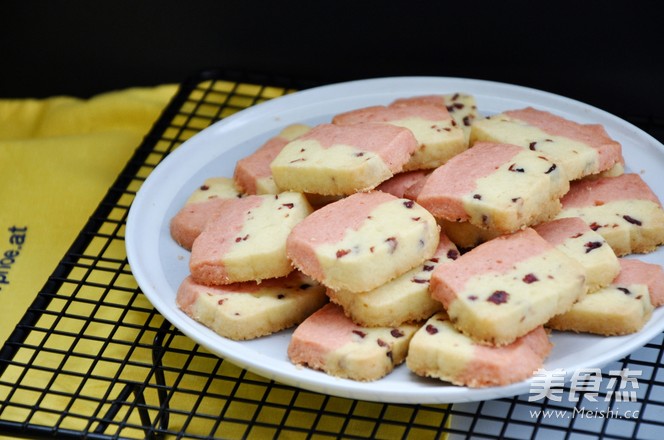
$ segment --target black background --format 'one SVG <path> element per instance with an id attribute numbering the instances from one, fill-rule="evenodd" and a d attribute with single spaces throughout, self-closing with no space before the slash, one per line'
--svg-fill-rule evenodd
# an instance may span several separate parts
<path id="1" fill-rule="evenodd" d="M 574 98 L 617 114 L 664 115 L 664 86 L 664 15 L 655 1 L 607 2 L 411 1 L 407 2 L 373 1 L 270 1 L 54 1 L 1 1 L 0 6 L 0 98 L 44 97 L 63 94 L 84 97 L 121 88 L 181 82 L 199 70 L 209 68 L 231 68 L 260 73 L 271 73 L 320 82 L 330 82 L 383 76 L 430 75 L 487 79 L 532 87 Z"/>

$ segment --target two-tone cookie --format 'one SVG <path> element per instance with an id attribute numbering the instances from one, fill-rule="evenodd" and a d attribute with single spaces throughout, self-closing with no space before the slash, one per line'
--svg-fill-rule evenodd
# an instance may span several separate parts
<path id="1" fill-rule="evenodd" d="M 404 166 L 419 146 L 417 141 L 409 129 L 388 124 L 366 123 L 350 125 L 322 124 L 317 126 L 284 146 L 270 166 L 274 181 L 280 190 L 325 195 L 347 195 L 372 189 L 395 174 L 402 171 Z"/>
<path id="2" fill-rule="evenodd" d="M 550 219 L 561 210 L 560 198 L 569 190 L 569 182 L 563 170 L 541 154 L 510 144 L 478 143 L 433 171 L 427 179 L 417 197 L 417 201 L 437 218 L 454 222 L 468 222 L 480 228 L 503 233 L 510 233 L 531 225 Z"/>
<path id="3" fill-rule="evenodd" d="M 406 128 L 412 132 L 418 143 L 418 148 L 404 166 L 404 170 L 433 169 L 445 162 L 468 147 L 462 130 L 451 116 L 446 107 L 422 103 L 412 103 L 408 105 L 371 106 L 345 112 L 334 116 L 332 123 L 339 125 L 350 125 L 368 123 L 383 123 Z"/>
<path id="4" fill-rule="evenodd" d="M 609 285 L 620 272 L 620 264 L 618 258 L 602 236 L 590 228 L 584 221 L 577 217 L 570 217 L 550 221 L 534 227 L 535 231 L 558 249 L 577 261 L 585 269 L 588 292 L 592 292 Z"/>
<path id="5" fill-rule="evenodd" d="M 647 286 L 651 302 L 654 307 L 659 307 L 664 305 L 664 269 L 661 265 L 647 262 L 633 258 L 620 258 L 620 265 L 621 268 L 619 276 L 613 284 L 621 284 L 625 285 L 636 284 L 642 284 Z"/>
<path id="6" fill-rule="evenodd" d="M 416 105 L 425 104 L 441 106 L 445 107 L 458 126 L 463 130 L 466 144 L 468 144 L 470 136 L 471 128 L 472 124 L 479 115 L 475 99 L 473 95 L 462 93 L 449 93 L 451 94 L 431 95 L 424 95 L 397 99 L 390 105 Z"/>
<path id="7" fill-rule="evenodd" d="M 373 289 L 410 270 L 433 256 L 439 241 L 439 228 L 431 214 L 412 200 L 402 199 L 380 191 L 355 194 L 320 208 L 294 227 L 287 240 L 287 254 L 295 267 L 332 289 L 362 292 Z"/>
<path id="8" fill-rule="evenodd" d="M 235 166 L 233 178 L 238 187 L 242 189 L 244 193 L 252 195 L 257 194 L 276 194 L 280 192 L 276 185 L 272 176 L 270 165 L 274 159 L 287 143 L 295 139 L 308 131 L 311 127 L 301 124 L 294 124 L 286 127 L 277 135 L 267 141 L 258 149 L 253 153 L 239 160 Z"/>
<path id="9" fill-rule="evenodd" d="M 271 334 L 293 326 L 300 323 L 311 314 L 327 303 L 324 287 L 295 270 L 288 277 L 266 280 L 260 283 L 252 282 L 236 283 L 220 286 L 209 286 L 197 283 L 190 277 L 185 278 L 178 290 L 176 300 L 178 307 L 194 320 L 210 328 L 219 335 L 235 340 L 248 340 Z"/>
<path id="10" fill-rule="evenodd" d="M 480 344 L 457 330 L 452 324 L 445 313 L 441 312 L 430 318 L 415 334 L 411 340 L 406 364 L 409 369 L 420 376 L 437 378 L 460 386 L 477 387 L 502 386 L 528 379 L 537 369 L 541 368 L 552 347 L 548 334 L 541 325 L 507 345 L 495 346 Z"/>
<path id="11" fill-rule="evenodd" d="M 452 262 L 437 266 L 431 277 L 431 293 L 434 299 L 441 301 L 455 327 L 478 342 L 496 345 L 508 344 L 546 322 L 554 316 L 566 311 L 585 294 L 585 271 L 577 262 L 542 238 L 533 229 L 529 228 L 513 234 L 501 236 L 475 247 Z"/>
<path id="12" fill-rule="evenodd" d="M 619 274 L 610 285 L 587 295 L 572 306 L 570 310 L 551 319 L 546 325 L 550 328 L 563 331 L 569 331 L 598 334 L 608 336 L 629 334 L 639 331 L 651 317 L 654 306 L 651 300 L 651 290 L 648 282 L 652 280 L 651 268 L 645 263 L 635 260 L 629 260 L 621 259 L 621 270 Z M 656 281 L 653 285 L 652 298 L 662 304 L 662 284 L 658 290 Z M 661 266 L 658 281 L 662 282 Z"/>
<path id="13" fill-rule="evenodd" d="M 170 221 L 169 227 L 171 236 L 178 244 L 186 249 L 190 250 L 196 237 L 202 232 L 208 220 L 223 209 L 224 204 L 228 201 L 242 197 L 243 193 L 235 184 L 233 179 L 223 177 L 207 178 L 202 185 L 194 190 L 183 206 Z"/>
<path id="14" fill-rule="evenodd" d="M 572 183 L 569 191 L 562 199 L 563 208 L 557 217 L 580 217 L 594 230 L 603 236 L 618 256 L 634 253 L 646 253 L 652 251 L 659 245 L 664 243 L 664 211 L 657 196 L 638 174 L 629 173 L 618 176 L 593 179 L 586 179 Z"/>
<path id="15" fill-rule="evenodd" d="M 609 136 L 604 127 L 598 124 L 581 124 L 543 110 L 528 107 L 521 109 L 506 111 L 474 122 L 471 129 L 471 145 L 480 141 L 485 141 L 514 144 L 546 156 L 563 168 L 571 181 L 610 169 L 622 159 L 622 149 L 620 144 Z"/>
<path id="16" fill-rule="evenodd" d="M 305 197 L 300 193 L 287 192 L 276 195 L 253 195 L 234 200 L 225 205 L 223 211 L 208 221 L 205 228 L 193 243 L 189 265 L 191 274 L 195 281 L 202 284 L 215 285 L 246 281 L 257 281 L 289 275 L 293 268 L 286 254 L 286 241 L 292 229 L 310 213 L 312 209 Z"/>
<path id="17" fill-rule="evenodd" d="M 371 327 L 380 326 L 395 326 L 407 322 L 412 322 L 425 320 L 442 308 L 442 304 L 432 298 L 429 292 L 429 283 L 432 272 L 438 265 L 455 260 L 460 255 L 456 247 L 445 235 L 441 234 L 438 247 L 434 255 L 415 268 L 381 286 L 366 292 L 352 292 L 345 290 L 338 290 L 328 289 L 327 294 L 333 302 L 341 305 L 346 315 L 358 324 Z"/>
<path id="18" fill-rule="evenodd" d="M 309 317 L 294 330 L 288 348 L 289 359 L 295 364 L 323 371 L 329 375 L 361 381 L 373 381 L 383 377 L 389 373 L 406 358 L 410 339 L 417 329 L 418 325 L 408 324 L 392 327 L 375 327 L 371 328 L 359 326 L 347 317 L 339 305 L 327 304 Z"/>

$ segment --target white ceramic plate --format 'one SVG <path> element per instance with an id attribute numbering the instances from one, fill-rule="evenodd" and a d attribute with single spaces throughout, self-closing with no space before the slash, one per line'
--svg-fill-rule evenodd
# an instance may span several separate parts
<path id="1" fill-rule="evenodd" d="M 193 191 L 208 177 L 232 175 L 236 161 L 254 150 L 289 123 L 315 124 L 329 121 L 334 114 L 369 105 L 386 104 L 397 98 L 419 95 L 461 92 L 475 95 L 481 115 L 489 115 L 505 110 L 533 106 L 579 122 L 603 124 L 612 137 L 622 143 L 628 171 L 639 173 L 664 201 L 664 147 L 653 138 L 630 124 L 610 114 L 574 100 L 527 88 L 499 83 L 466 79 L 427 77 L 400 77 L 357 81 L 316 88 L 277 98 L 232 115 L 197 134 L 163 160 L 141 187 L 130 210 L 126 231 L 127 253 L 132 271 L 144 293 L 159 312 L 181 331 L 210 351 L 248 370 L 279 382 L 314 391 L 348 398 L 397 403 L 446 403 L 483 400 L 528 393 L 530 380 L 503 387 L 471 389 L 415 376 L 403 365 L 381 380 L 366 383 L 334 378 L 319 372 L 293 366 L 287 358 L 286 350 L 291 332 L 287 331 L 248 342 L 235 342 L 219 336 L 182 313 L 175 304 L 176 291 L 181 281 L 188 273 L 188 253 L 175 244 L 169 234 L 169 221 Z M 548 370 L 563 368 L 570 375 L 578 368 L 599 367 L 624 356 L 644 345 L 664 329 L 664 308 L 659 308 L 641 332 L 629 336 L 611 337 L 555 333 L 552 337 L 555 346 L 544 367 Z M 641 258 L 664 265 L 664 248 Z"/>

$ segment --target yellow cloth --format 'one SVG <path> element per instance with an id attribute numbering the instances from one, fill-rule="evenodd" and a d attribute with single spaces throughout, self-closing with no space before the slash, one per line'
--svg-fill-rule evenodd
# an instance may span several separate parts
<path id="1" fill-rule="evenodd" d="M 41 100 L 0 100 L 0 299 L 4 300 L 0 313 L 0 344 L 5 341 L 88 219 L 176 90 L 176 86 L 166 85 L 161 87 L 131 89 L 100 95 L 88 100 L 60 97 Z M 56 367 L 64 361 L 57 350 L 70 349 L 79 355 L 76 364 L 65 363 L 62 370 L 78 374 L 62 374 L 51 384 L 52 376 L 35 368 L 25 374 L 20 366 L 35 356 L 33 350 L 23 349 L 15 356 L 16 368 L 9 366 L 1 378 L 8 384 L 17 381 L 35 388 L 48 387 L 61 393 L 51 392 L 40 403 L 40 411 L 30 414 L 36 396 L 23 388 L 12 397 L 27 406 L 8 406 L 2 413 L 2 419 L 21 423 L 27 419 L 36 425 L 52 426 L 60 421 L 58 410 L 72 404 L 72 413 L 87 414 L 91 409 L 85 395 L 95 400 L 108 391 L 108 383 L 102 380 L 83 380 L 83 376 L 110 377 L 117 374 L 124 380 L 141 382 L 147 371 L 137 366 L 128 366 L 119 374 L 117 364 L 112 362 L 86 363 L 84 355 L 101 349 L 94 337 L 106 338 L 121 308 L 105 308 L 105 320 L 99 320 L 82 330 L 74 317 L 89 314 L 94 305 L 83 301 L 68 305 L 67 312 L 72 318 L 62 318 L 61 325 L 72 325 L 71 334 L 84 331 L 86 337 L 75 345 L 67 334 L 54 334 L 44 341 L 40 333 L 34 336 L 46 349 L 36 354 L 35 364 Z M 274 437 L 277 427 L 260 427 L 260 421 L 272 424 L 285 415 L 278 405 L 271 407 L 270 402 L 295 406 L 280 432 L 285 437 L 301 437 L 287 428 L 298 427 L 335 431 L 345 427 L 347 435 L 367 436 L 374 430 L 374 422 L 361 423 L 356 420 L 345 426 L 339 414 L 352 413 L 375 420 L 378 438 L 400 437 L 403 433 L 402 424 L 415 414 L 412 408 L 397 406 L 384 410 L 380 404 L 336 398 L 327 399 L 314 393 L 301 393 L 295 402 L 290 391 L 276 388 L 267 393 L 258 384 L 269 381 L 249 373 L 244 377 L 240 368 L 227 361 L 214 374 L 250 379 L 238 384 L 237 396 L 268 402 L 256 419 L 259 423 L 251 432 L 251 438 Z M 248 436 L 244 429 L 258 406 L 241 398 L 224 403 L 224 396 L 228 391 L 228 381 L 220 380 L 211 387 L 209 397 L 179 392 L 171 402 L 170 429 L 177 430 L 185 425 L 191 407 L 198 404 L 212 412 L 223 406 L 230 416 L 247 422 L 224 421 L 219 428 L 228 439 Z M 448 422 L 439 411 L 427 411 L 423 408 L 415 421 L 434 428 Z M 109 359 L 124 359 L 130 347 L 111 341 L 102 354 Z M 186 428 L 204 436 L 216 419 L 198 417 Z M 150 365 L 152 352 L 146 348 L 134 347 L 130 356 L 137 365 Z M 65 417 L 59 425 L 61 429 L 85 430 L 89 421 L 83 418 Z M 183 376 L 182 388 L 201 389 L 206 379 L 196 374 Z M 113 334 L 114 340 L 131 340 L 136 337 L 134 328 L 126 327 Z M 124 324 L 136 318 L 135 329 L 143 323 L 145 315 L 138 313 L 122 317 Z M 183 336 L 175 343 L 182 351 L 192 349 L 194 342 Z M 115 286 L 136 287 L 134 278 L 122 277 L 114 281 Z M 176 365 L 183 360 L 175 350 L 165 364 Z M 322 417 L 315 411 L 302 411 L 297 408 L 323 408 L 331 414 Z M 124 249 L 111 249 L 112 259 L 124 259 Z M 258 90 L 267 98 L 270 90 L 252 86 L 246 93 Z M 141 436 L 143 432 L 136 429 L 122 434 Z M 6 398 L 7 388 L 0 387 L 0 401 Z M 75 392 L 83 397 L 71 401 L 66 397 Z M 200 371 L 215 365 L 201 362 Z M 146 298 L 140 297 L 146 309 L 151 307 Z M 236 90 L 237 85 L 228 83 L 228 90 Z M 88 280 L 104 284 L 104 278 Z M 97 291 L 89 286 L 91 296 Z"/>
<path id="2" fill-rule="evenodd" d="M 0 100 L 0 297 L 3 305 L 0 309 L 0 344 L 5 341 L 103 197 L 121 170 L 177 89 L 174 84 L 151 88 L 135 88 L 106 93 L 86 100 L 63 96 L 44 99 Z"/>

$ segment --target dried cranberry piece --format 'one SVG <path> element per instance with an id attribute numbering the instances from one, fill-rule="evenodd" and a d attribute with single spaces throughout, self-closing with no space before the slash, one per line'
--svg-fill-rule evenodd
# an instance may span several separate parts
<path id="1" fill-rule="evenodd" d="M 540 280 L 532 273 L 528 273 L 530 274 L 525 275 L 522 281 L 528 284 L 530 284 Z"/>
<path id="2" fill-rule="evenodd" d="M 391 335 L 395 338 L 399 338 L 404 336 L 404 334 L 401 330 L 397 329 L 392 329 L 390 332 Z"/>
<path id="3" fill-rule="evenodd" d="M 434 335 L 434 334 L 438 333 L 438 329 L 434 326 L 430 324 L 428 324 L 425 328 L 425 329 L 429 334 Z"/>
<path id="4" fill-rule="evenodd" d="M 434 266 L 432 265 L 424 265 L 423 267 L 423 271 L 432 271 L 434 268 Z"/>
<path id="5" fill-rule="evenodd" d="M 629 289 L 622 287 L 621 287 L 616 288 L 624 293 L 624 294 L 629 295 L 631 294 L 631 291 Z"/>
<path id="6" fill-rule="evenodd" d="M 410 209 L 411 208 L 414 206 L 414 201 L 410 200 L 406 201 L 404 201 L 403 204 L 405 207 Z"/>
<path id="7" fill-rule="evenodd" d="M 364 332 L 360 330 L 352 330 L 352 333 L 357 335 L 362 338 L 366 337 L 367 334 Z"/>
<path id="8" fill-rule="evenodd" d="M 446 255 L 448 259 L 455 260 L 459 257 L 459 252 L 456 250 L 452 249 L 448 251 Z"/>
<path id="9" fill-rule="evenodd" d="M 341 258 L 346 255 L 350 253 L 352 251 L 349 249 L 339 249 L 341 250 L 337 250 L 336 255 L 337 258 Z"/>
<path id="10" fill-rule="evenodd" d="M 281 205 L 287 208 L 290 209 L 292 209 L 294 207 L 294 203 L 286 203 L 284 204 Z"/>
<path id="11" fill-rule="evenodd" d="M 492 293 L 487 300 L 488 301 L 498 305 L 505 303 L 508 301 L 509 295 L 506 291 L 499 290 Z"/>
<path id="12" fill-rule="evenodd" d="M 519 167 L 517 169 L 516 164 L 511 164 L 508 169 L 509 171 L 516 172 L 520 172 L 522 173 L 526 171 L 524 169 Z"/>
<path id="13" fill-rule="evenodd" d="M 474 194 L 473 197 L 474 199 L 481 200 L 482 198 L 483 197 L 479 194 Z"/>
<path id="14" fill-rule="evenodd" d="M 411 279 L 411 282 L 419 284 L 422 284 L 429 283 L 429 280 L 423 279 L 422 279 L 415 278 Z"/>
<path id="15" fill-rule="evenodd" d="M 588 253 L 595 249 L 596 249 L 602 246 L 602 242 L 594 241 L 596 242 L 588 242 L 584 244 L 584 246 L 586 249 L 586 253 Z"/>
<path id="16" fill-rule="evenodd" d="M 552 172 L 557 168 L 556 164 L 552 164 L 550 168 L 544 173 L 547 174 L 548 174 Z"/>
<path id="17" fill-rule="evenodd" d="M 382 347 L 386 347 L 388 344 L 384 341 L 382 339 L 378 338 L 376 342 L 377 342 L 378 346 Z"/>
<path id="18" fill-rule="evenodd" d="M 209 186 L 207 185 L 202 185 L 201 187 L 200 185 L 200 190 L 205 191 L 209 190 Z"/>
<path id="19" fill-rule="evenodd" d="M 642 222 L 639 220 L 635 219 L 632 217 L 628 215 L 623 215 L 623 219 L 630 223 L 638 226 L 642 226 Z"/>
<path id="20" fill-rule="evenodd" d="M 594 231 L 599 230 L 597 229 L 601 228 L 601 225 L 600 225 L 596 222 L 594 222 L 590 224 L 589 227 Z"/>
<path id="21" fill-rule="evenodd" d="M 533 151 L 537 150 L 536 149 L 535 147 L 537 143 L 537 142 L 531 142 L 529 145 L 529 149 Z"/>

